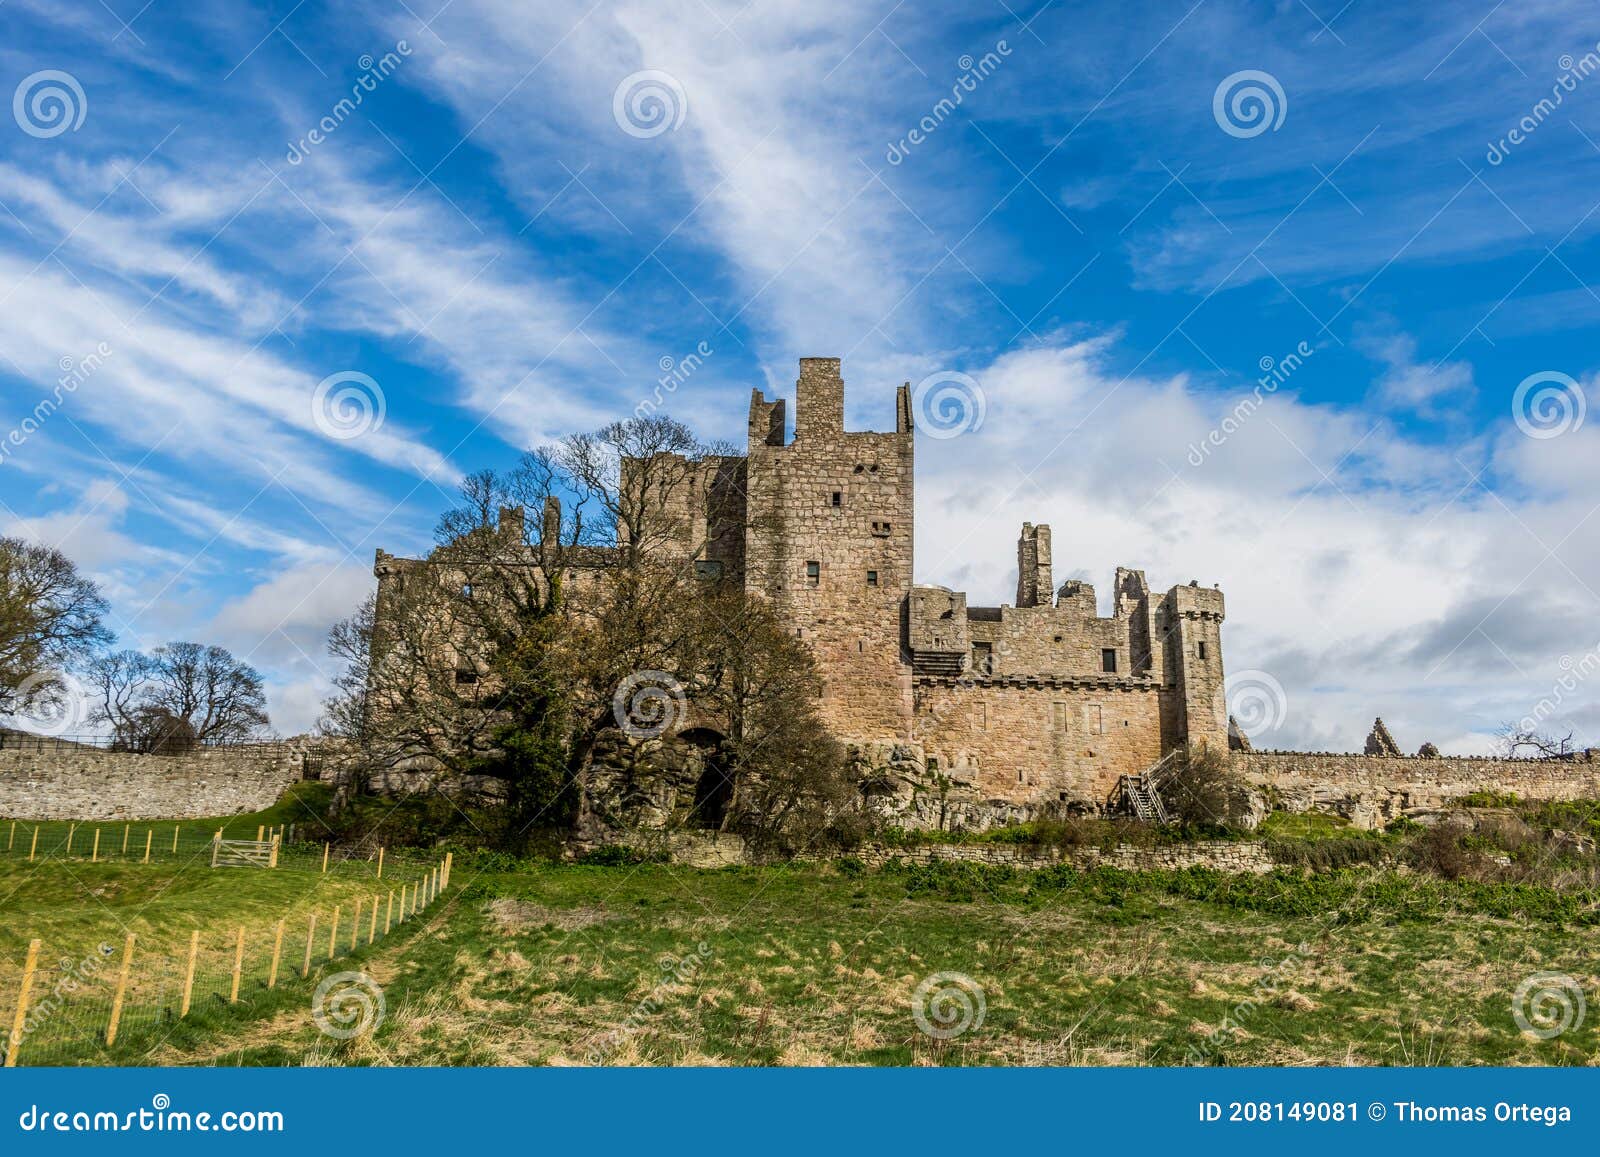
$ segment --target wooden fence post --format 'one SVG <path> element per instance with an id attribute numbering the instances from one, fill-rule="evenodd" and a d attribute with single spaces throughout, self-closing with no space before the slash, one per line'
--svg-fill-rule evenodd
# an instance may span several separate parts
<path id="1" fill-rule="evenodd" d="M 369 934 L 368 945 L 372 944 L 375 940 L 377 915 L 380 899 L 381 897 L 374 895 L 369 924 Z"/>
<path id="2" fill-rule="evenodd" d="M 241 925 L 237 931 L 235 956 L 233 969 L 229 1003 L 237 1003 L 241 977 L 244 950 L 245 930 Z"/>
<path id="3" fill-rule="evenodd" d="M 71 856 L 72 841 L 75 830 L 75 824 L 69 822 L 69 831 L 67 836 L 65 856 Z"/>
<path id="4" fill-rule="evenodd" d="M 10 833 L 8 839 L 7 851 L 10 852 L 13 845 L 16 825 L 15 821 L 11 821 L 10 826 Z"/>
<path id="5" fill-rule="evenodd" d="M 328 959 L 332 960 L 335 955 L 337 943 L 337 934 L 340 911 L 340 907 L 335 905 L 332 912 L 330 928 Z"/>
<path id="6" fill-rule="evenodd" d="M 385 852 L 384 848 L 380 846 L 377 867 L 377 879 L 381 880 L 383 872 Z"/>
<path id="7" fill-rule="evenodd" d="M 92 853 L 91 862 L 97 862 L 98 856 L 98 847 L 100 839 L 100 830 L 98 827 L 95 829 L 92 846 Z"/>
<path id="8" fill-rule="evenodd" d="M 126 937 L 124 951 L 111 1011 L 111 1015 L 106 1034 L 105 1043 L 108 1048 L 114 1045 L 120 1021 L 131 964 L 135 940 L 135 934 L 129 933 Z"/>
<path id="9" fill-rule="evenodd" d="M 308 929 L 302 974 L 303 978 L 308 977 L 311 965 L 313 944 L 316 924 L 316 915 L 314 911 L 309 916 Z"/>
<path id="10" fill-rule="evenodd" d="M 127 854 L 130 829 L 131 825 L 125 824 L 124 837 L 121 851 L 121 855 L 125 858 Z"/>
<path id="11" fill-rule="evenodd" d="M 265 825 L 258 825 L 258 830 L 256 840 L 258 842 L 263 842 L 265 838 Z"/>
<path id="12" fill-rule="evenodd" d="M 351 951 L 354 951 L 358 945 L 360 914 L 361 916 L 362 899 L 358 897 L 355 903 L 355 908 L 353 916 L 351 939 Z"/>
<path id="13" fill-rule="evenodd" d="M 174 825 L 172 850 L 175 855 L 178 850 L 178 846 L 180 825 Z"/>
<path id="14" fill-rule="evenodd" d="M 267 988 L 271 989 L 275 987 L 280 962 L 282 942 L 285 928 L 286 919 L 280 919 L 276 924 L 274 943 Z"/>
<path id="15" fill-rule="evenodd" d="M 453 865 L 453 852 L 447 852 L 444 865 L 444 886 L 448 888 Z"/>
<path id="16" fill-rule="evenodd" d="M 35 857 L 39 833 L 39 826 L 35 825 L 30 847 L 29 862 L 33 862 Z"/>
<path id="17" fill-rule="evenodd" d="M 394 892 L 392 888 L 388 895 L 387 905 L 384 924 L 384 933 L 386 937 L 389 934 L 392 922 L 394 907 Z"/>
<path id="18" fill-rule="evenodd" d="M 199 930 L 195 929 L 191 935 L 180 1007 L 179 1019 L 185 1018 L 191 1006 L 192 991 L 196 968 L 199 946 Z"/>
<path id="19" fill-rule="evenodd" d="M 407 897 L 406 895 L 407 885 L 403 882 L 400 889 L 400 917 L 398 923 L 403 924 L 406 918 L 406 909 Z"/>
<path id="20" fill-rule="evenodd" d="M 272 842 L 268 868 L 273 869 L 277 869 L 281 845 L 281 835 L 274 835 Z"/>
<path id="21" fill-rule="evenodd" d="M 329 844 L 325 841 L 324 848 L 324 855 L 322 861 L 322 873 L 326 874 L 328 868 L 329 852 Z"/>
<path id="22" fill-rule="evenodd" d="M 146 846 L 143 858 L 143 863 L 148 864 L 150 860 L 151 851 L 153 839 L 153 829 L 148 829 Z"/>
<path id="23" fill-rule="evenodd" d="M 213 838 L 212 845 L 211 867 L 217 867 L 219 858 L 222 839 L 220 830 Z"/>
<path id="24" fill-rule="evenodd" d="M 15 1067 L 26 1022 L 26 1016 L 34 973 L 41 944 L 41 940 L 33 939 L 28 946 L 13 1023 L 7 1043 L 4 1067 Z"/>

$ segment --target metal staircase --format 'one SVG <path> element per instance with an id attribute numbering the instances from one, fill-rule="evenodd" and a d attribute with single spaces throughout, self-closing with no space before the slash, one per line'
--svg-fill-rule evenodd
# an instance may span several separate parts
<path id="1" fill-rule="evenodd" d="M 1172 821 L 1159 792 L 1159 788 L 1176 768 L 1176 761 L 1182 749 L 1176 749 L 1140 774 L 1121 776 L 1119 781 L 1123 803 L 1139 819 L 1164 825 Z"/>

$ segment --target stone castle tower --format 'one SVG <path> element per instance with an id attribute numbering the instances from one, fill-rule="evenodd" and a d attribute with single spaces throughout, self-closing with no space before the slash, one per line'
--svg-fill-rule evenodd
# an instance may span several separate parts
<path id="1" fill-rule="evenodd" d="M 711 457 L 690 465 L 683 485 L 664 499 L 679 507 L 688 533 L 683 543 L 711 573 L 742 576 L 748 593 L 768 599 L 816 658 L 825 685 L 819 713 L 840 740 L 893 755 L 959 787 L 967 798 L 1020 809 L 1066 801 L 1099 807 L 1117 795 L 1120 777 L 1140 773 L 1182 744 L 1229 746 L 1220 631 L 1225 609 L 1221 591 L 1193 583 L 1153 592 L 1141 570 L 1117 569 L 1108 616 L 1101 616 L 1095 588 L 1075 579 L 1054 587 L 1051 527 L 1024 523 L 1019 540 L 1015 606 L 971 607 L 964 593 L 914 582 L 914 423 L 910 385 L 895 390 L 893 432 L 848 431 L 844 424 L 845 387 L 839 358 L 803 358 L 799 362 L 793 440 L 787 439 L 786 403 L 751 393 L 746 456 Z M 378 552 L 380 591 L 416 562 Z"/>
<path id="2" fill-rule="evenodd" d="M 810 645 L 825 678 L 823 714 L 839 736 L 894 736 L 906 733 L 911 713 L 911 668 L 903 647 L 901 622 L 913 579 L 913 438 L 908 387 L 901 386 L 896 395 L 896 427 L 893 433 L 851 432 L 844 429 L 844 385 L 838 358 L 807 358 L 800 361 L 793 442 L 785 443 L 785 404 L 754 392 L 750 404 L 747 478 L 746 587 L 771 599 L 798 636 Z"/>

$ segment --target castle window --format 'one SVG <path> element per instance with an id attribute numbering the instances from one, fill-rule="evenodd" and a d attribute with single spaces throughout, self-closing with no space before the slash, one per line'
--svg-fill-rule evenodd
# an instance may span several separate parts
<path id="1" fill-rule="evenodd" d="M 891 523 L 874 521 L 872 524 L 872 531 L 873 535 L 881 537 L 886 537 L 890 535 L 891 531 Z"/>
<path id="2" fill-rule="evenodd" d="M 1201 660 L 1206 660 L 1208 656 L 1207 653 L 1207 645 L 1205 641 L 1197 641 L 1197 657 Z"/>
<path id="3" fill-rule="evenodd" d="M 470 600 L 473 598 L 473 587 L 471 583 L 464 583 L 461 588 L 460 594 L 463 599 Z"/>
<path id="4" fill-rule="evenodd" d="M 1019 769 L 1017 773 L 1017 781 L 1019 784 L 1024 782 L 1024 771 Z"/>
<path id="5" fill-rule="evenodd" d="M 819 585 L 820 577 L 820 562 L 812 560 L 806 562 L 806 575 L 809 585 L 814 586 Z"/>
<path id="6" fill-rule="evenodd" d="M 842 506 L 842 492 L 838 491 L 833 491 L 831 497 L 831 504 L 834 508 L 838 508 Z"/>
<path id="7" fill-rule="evenodd" d="M 854 468 L 854 473 L 859 474 L 863 473 L 864 469 L 864 465 L 857 463 Z"/>
<path id="8" fill-rule="evenodd" d="M 874 464 L 869 467 L 869 472 L 874 474 L 878 472 L 879 468 L 878 464 Z"/>
<path id="9" fill-rule="evenodd" d="M 1111 648 L 1102 649 L 1102 670 L 1106 673 L 1117 673 L 1117 653 L 1115 649 Z"/>
<path id="10" fill-rule="evenodd" d="M 696 560 L 694 566 L 696 576 L 705 579 L 721 579 L 723 572 L 723 563 L 718 560 Z"/>
<path id="11" fill-rule="evenodd" d="M 866 573 L 866 584 L 870 587 L 878 587 L 878 572 L 875 570 L 868 570 Z"/>
<path id="12" fill-rule="evenodd" d="M 478 676 L 476 672 L 469 669 L 457 669 L 455 672 L 455 683 L 458 685 L 475 685 L 478 681 Z"/>
<path id="13" fill-rule="evenodd" d="M 972 647 L 971 665 L 974 671 L 983 674 L 991 674 L 993 670 L 992 644 L 985 642 L 973 642 Z"/>

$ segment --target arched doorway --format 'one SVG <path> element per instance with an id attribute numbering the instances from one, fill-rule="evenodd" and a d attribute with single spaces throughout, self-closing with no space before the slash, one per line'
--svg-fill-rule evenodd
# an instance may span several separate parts
<path id="1" fill-rule="evenodd" d="M 680 732 L 678 737 L 696 747 L 700 752 L 702 769 L 695 786 L 694 797 L 688 820 L 689 826 L 716 830 L 722 828 L 733 793 L 733 779 L 727 767 L 723 746 L 724 736 L 709 728 L 699 727 Z"/>

